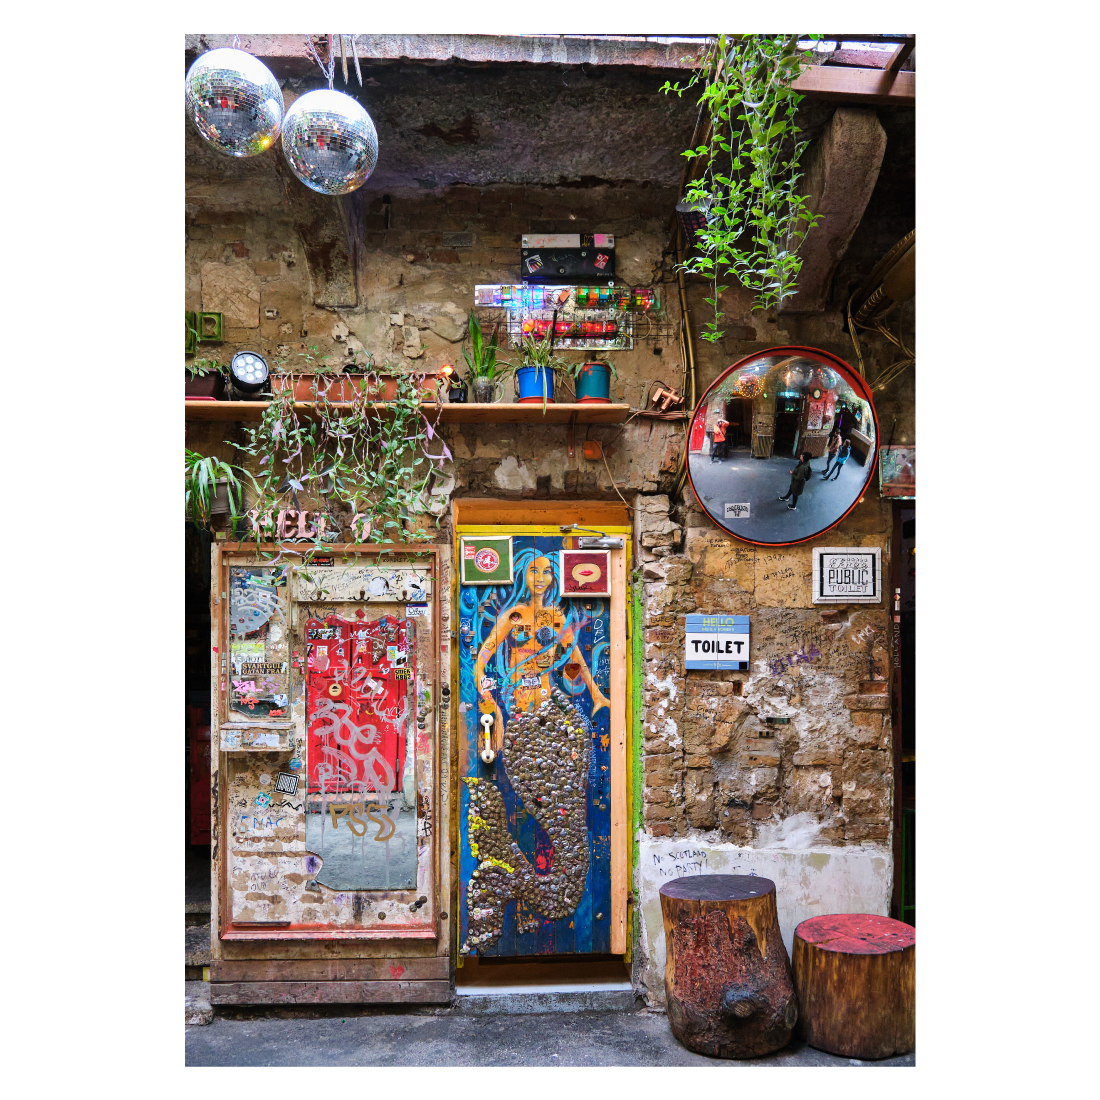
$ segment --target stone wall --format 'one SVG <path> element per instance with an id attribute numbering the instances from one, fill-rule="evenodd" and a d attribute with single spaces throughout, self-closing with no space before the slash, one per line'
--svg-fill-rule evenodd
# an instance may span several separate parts
<path id="1" fill-rule="evenodd" d="M 626 498 L 635 513 L 635 562 L 644 591 L 643 711 L 634 764 L 642 773 L 641 855 L 687 850 L 720 853 L 729 867 L 749 867 L 754 852 L 800 854 L 760 863 L 818 877 L 794 896 L 787 923 L 811 914 L 798 898 L 816 897 L 884 913 L 889 893 L 893 775 L 889 696 L 889 629 L 886 605 L 819 608 L 812 605 L 810 544 L 769 550 L 738 542 L 715 527 L 692 500 L 674 497 L 685 424 L 632 418 L 626 425 L 577 429 L 573 458 L 567 427 L 453 424 L 444 432 L 454 457 L 450 490 L 455 496 Z M 188 130 L 186 307 L 224 312 L 227 341 L 217 352 L 223 363 L 236 348 L 250 347 L 300 370 L 309 356 L 361 363 L 368 352 L 380 370 L 431 370 L 458 362 L 475 283 L 516 281 L 522 232 L 614 232 L 621 282 L 656 287 L 669 322 L 681 321 L 667 243 L 680 166 L 675 141 L 658 157 L 649 145 L 640 179 L 581 178 L 577 164 L 563 183 L 551 162 L 495 170 L 476 149 L 477 184 L 390 178 L 339 201 L 308 193 L 276 156 L 233 162 L 212 153 Z M 721 296 L 727 335 L 715 346 L 697 340 L 697 395 L 733 361 L 778 344 L 805 344 L 854 360 L 837 302 L 818 315 L 751 311 L 748 294 L 735 287 Z M 695 611 L 750 615 L 752 667 L 741 674 L 684 671 L 684 616 Z M 679 386 L 683 361 L 676 342 L 616 354 L 612 398 L 642 409 L 653 381 Z M 880 546 L 888 577 L 891 507 L 879 498 L 876 477 L 859 506 L 823 539 L 830 545 Z M 660 954 L 654 918 L 657 882 L 647 867 L 635 869 L 634 893 L 644 921 L 635 954 L 638 990 L 658 999 Z M 914 439 L 912 380 L 904 378 L 877 399 L 883 443 L 898 418 L 898 443 Z M 238 462 L 239 426 L 199 422 L 188 425 L 188 446 Z M 894 358 L 885 340 L 863 339 L 869 374 Z M 706 319 L 706 284 L 688 281 L 693 331 Z M 417 132 L 448 150 L 462 135 L 445 128 Z M 603 442 L 607 463 L 583 459 L 585 435 Z M 895 232 L 892 221 L 885 230 L 860 226 L 855 240 L 884 240 Z M 860 888 L 840 888 L 858 863 Z M 438 538 L 448 539 L 448 511 L 442 518 Z M 789 724 L 768 727 L 767 717 L 789 717 Z M 684 122 L 666 119 L 671 134 Z"/>

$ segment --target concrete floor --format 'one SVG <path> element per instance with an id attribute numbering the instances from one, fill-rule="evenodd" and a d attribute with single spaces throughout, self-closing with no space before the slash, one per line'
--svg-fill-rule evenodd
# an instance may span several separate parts
<path id="1" fill-rule="evenodd" d="M 767 459 L 754 458 L 746 447 L 731 448 L 728 458 L 714 461 L 710 455 L 690 454 L 689 470 L 694 487 L 707 511 L 732 533 L 756 540 L 779 543 L 806 538 L 836 522 L 865 490 L 867 470 L 854 455 L 847 460 L 836 480 L 823 481 L 820 475 L 825 469 L 827 457 L 810 460 L 814 472 L 798 502 L 797 511 L 788 511 L 786 503 L 775 498 L 787 492 L 796 460 L 789 456 L 773 456 Z M 749 503 L 749 518 L 725 518 L 725 503 Z"/>
<path id="2" fill-rule="evenodd" d="M 271 1011 L 262 1016 L 217 1016 L 209 1026 L 186 1028 L 186 1066 L 588 1066 L 915 1066 L 914 1053 L 873 1063 L 838 1057 L 811 1049 L 795 1039 L 783 1052 L 747 1061 L 713 1059 L 688 1051 L 673 1038 L 664 1013 L 638 1012 L 561 1012 L 514 1015 L 463 1015 L 447 1009 L 422 1009 L 402 1013 L 374 1011 L 368 1015 L 333 1016 L 326 1018 L 275 1018 Z"/>

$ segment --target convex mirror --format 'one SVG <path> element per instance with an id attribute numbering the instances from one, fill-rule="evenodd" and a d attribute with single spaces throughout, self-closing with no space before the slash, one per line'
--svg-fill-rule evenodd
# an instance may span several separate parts
<path id="1" fill-rule="evenodd" d="M 827 352 L 807 347 L 783 346 L 750 356 L 731 365 L 704 393 L 691 420 L 688 445 L 688 474 L 692 490 L 711 520 L 740 539 L 762 545 L 783 545 L 810 540 L 839 523 L 864 495 L 874 470 L 878 446 L 878 424 L 869 389 L 853 368 Z"/>

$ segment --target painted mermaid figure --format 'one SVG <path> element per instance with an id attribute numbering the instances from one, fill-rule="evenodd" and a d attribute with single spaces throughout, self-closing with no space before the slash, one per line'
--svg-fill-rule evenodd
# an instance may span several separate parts
<path id="1" fill-rule="evenodd" d="M 559 921 L 572 916 L 583 895 L 591 856 L 586 814 L 588 778 L 592 754 L 593 716 L 611 705 L 584 658 L 575 634 L 583 626 L 583 605 L 563 609 L 558 603 L 559 583 L 554 561 L 531 549 L 516 555 L 517 581 L 478 652 L 473 671 L 478 704 L 468 723 L 481 735 L 480 717 L 493 714 L 492 748 L 498 753 L 493 775 L 467 779 L 466 827 L 478 870 L 466 885 L 466 936 L 460 947 L 464 955 L 491 947 L 504 932 L 506 905 L 516 899 L 516 932 L 532 931 L 540 921 Z M 519 803 L 539 825 L 535 858 L 529 860 L 509 832 L 502 782 L 509 784 Z M 592 700 L 592 712 L 586 719 L 575 695 L 583 693 L 582 682 Z M 486 600 L 481 605 L 482 622 L 485 618 Z M 561 676 L 566 692 L 556 681 Z"/>
<path id="2" fill-rule="evenodd" d="M 518 585 L 479 651 L 474 670 L 474 683 L 480 697 L 479 712 L 494 714 L 492 749 L 499 751 L 503 743 L 505 725 L 500 707 L 493 694 L 494 678 L 486 673 L 494 662 L 500 672 L 499 697 L 504 699 L 509 714 L 530 713 L 549 696 L 554 686 L 551 674 L 558 669 L 572 680 L 580 678 L 589 691 L 593 703 L 590 717 L 610 705 L 595 680 L 575 640 L 575 624 L 557 603 L 558 582 L 553 564 L 545 555 L 532 556 L 525 569 L 523 589 Z M 498 652 L 506 642 L 506 663 Z"/>

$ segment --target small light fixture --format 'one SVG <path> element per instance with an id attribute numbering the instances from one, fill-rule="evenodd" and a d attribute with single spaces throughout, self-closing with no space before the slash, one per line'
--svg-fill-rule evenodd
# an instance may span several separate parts
<path id="1" fill-rule="evenodd" d="M 448 388 L 448 403 L 466 403 L 468 396 L 468 389 L 465 382 L 455 375 L 455 369 L 453 365 L 447 364 L 440 368 L 439 376 L 444 380 Z"/>
<path id="2" fill-rule="evenodd" d="M 265 359 L 254 351 L 240 351 L 233 355 L 230 365 L 231 381 L 234 389 L 245 398 L 252 397 L 262 392 L 270 393 L 270 380 L 269 369 Z"/>

